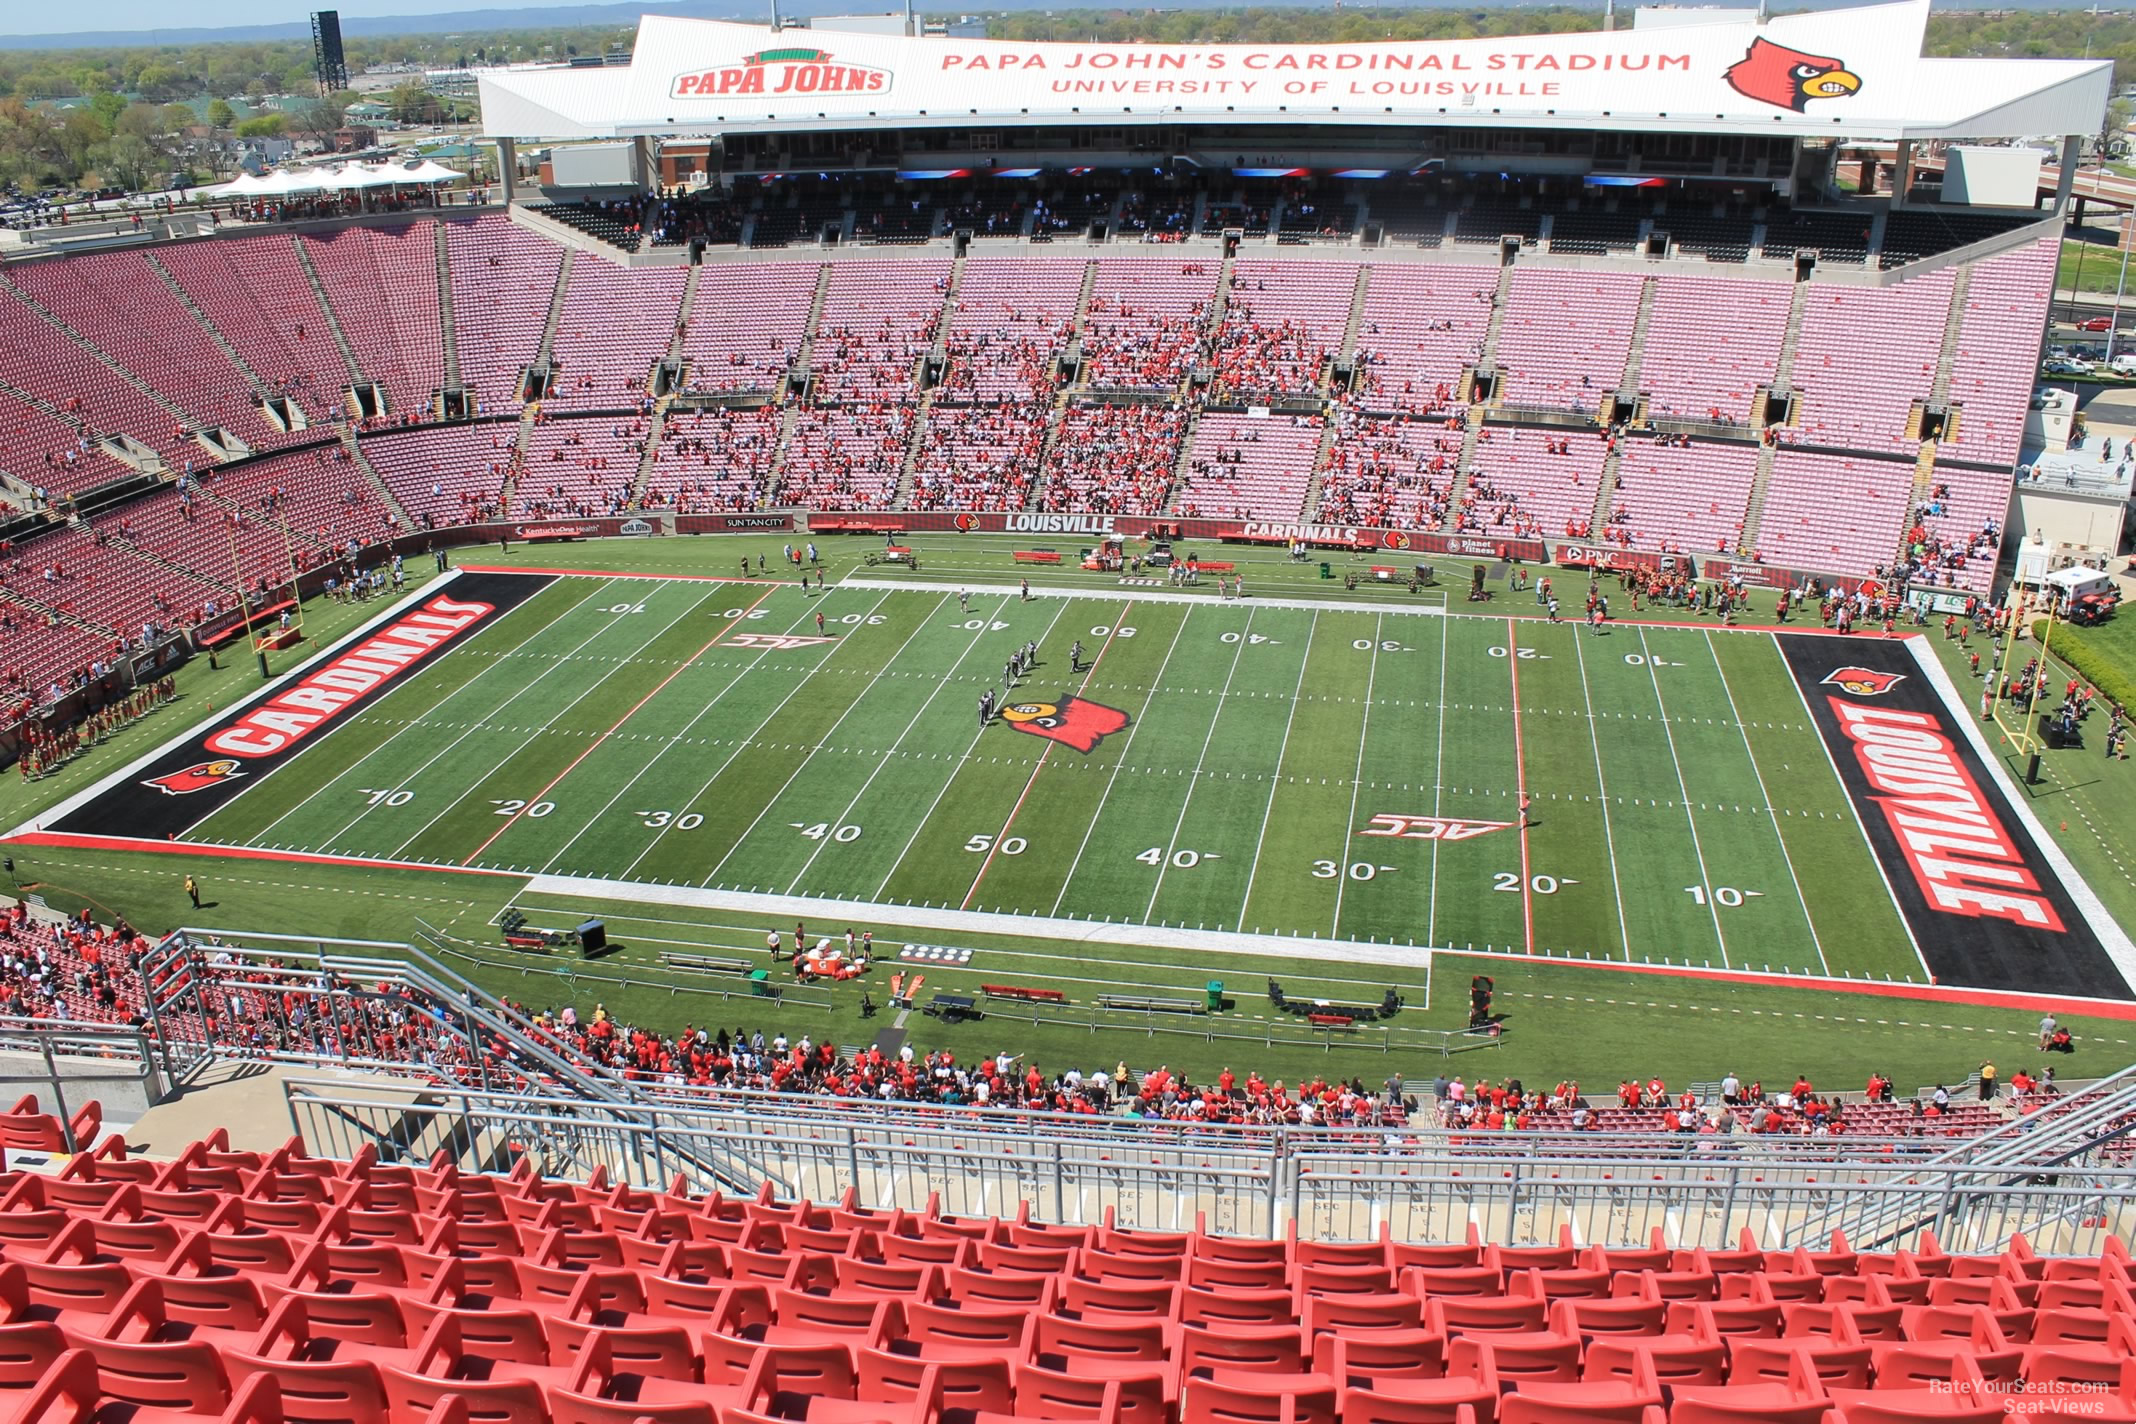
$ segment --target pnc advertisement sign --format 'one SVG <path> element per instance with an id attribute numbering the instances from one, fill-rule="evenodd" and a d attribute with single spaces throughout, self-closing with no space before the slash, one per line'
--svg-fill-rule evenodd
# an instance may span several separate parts
<path id="1" fill-rule="evenodd" d="M 763 50 L 728 65 L 675 75 L 670 92 L 671 98 L 717 98 L 741 95 L 840 94 L 886 93 L 891 87 L 893 75 L 888 69 L 836 60 L 830 52 L 806 46 Z"/>

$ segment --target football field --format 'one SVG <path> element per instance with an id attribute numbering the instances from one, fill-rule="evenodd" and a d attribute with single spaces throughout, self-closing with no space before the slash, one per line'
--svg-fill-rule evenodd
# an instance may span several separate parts
<path id="1" fill-rule="evenodd" d="M 445 589 L 503 588 L 496 613 L 266 769 L 233 762 L 218 805 L 172 832 L 195 843 L 823 900 L 927 909 L 1015 914 L 1068 936 L 1077 922 L 1406 947 L 1440 947 L 1839 977 L 1924 980 L 1927 973 L 1776 639 L 1765 632 L 1622 625 L 1596 637 L 1581 626 L 1412 606 L 1218 599 L 1209 590 L 960 590 L 854 579 L 820 592 L 775 584 L 641 577 L 475 572 Z M 1038 658 L 984 727 L 977 702 L 1026 642 Z M 169 795 L 148 808 L 190 814 L 186 796 Z"/>

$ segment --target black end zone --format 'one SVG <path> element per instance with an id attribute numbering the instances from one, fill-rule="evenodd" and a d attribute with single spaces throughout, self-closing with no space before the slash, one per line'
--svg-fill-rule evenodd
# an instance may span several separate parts
<path id="1" fill-rule="evenodd" d="M 1905 642 L 1782 635 L 1777 639 L 1928 968 L 1945 986 L 2129 1000 L 2136 997 L 2015 806 L 2005 783 L 1987 767 Z"/>
<path id="2" fill-rule="evenodd" d="M 132 769 L 92 799 L 44 829 L 63 833 L 158 839 L 180 835 L 396 686 L 410 672 L 425 667 L 555 581 L 552 575 L 464 572 L 394 615 L 344 640 L 296 675 L 237 705 L 146 764 Z"/>

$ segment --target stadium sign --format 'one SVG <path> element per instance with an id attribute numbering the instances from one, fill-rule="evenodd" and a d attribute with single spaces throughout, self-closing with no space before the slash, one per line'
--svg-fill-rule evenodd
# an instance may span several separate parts
<path id="1" fill-rule="evenodd" d="M 891 89 L 893 75 L 887 70 L 866 65 L 837 62 L 829 51 L 807 47 L 762 50 L 728 66 L 676 74 L 669 93 L 672 98 L 717 98 L 735 95 L 881 94 Z"/>
<path id="2" fill-rule="evenodd" d="M 633 518 L 622 523 L 617 531 L 620 536 L 649 536 L 655 533 L 655 526 L 650 522 L 641 518 Z"/>
<path id="3" fill-rule="evenodd" d="M 1012 533 L 1028 533 L 1110 535 L 1114 533 L 1114 517 L 1110 515 L 1047 513 L 1010 513 L 1002 517 L 1001 531 Z M 958 528 L 967 530 L 978 527 L 977 523 L 968 525 L 959 520 Z"/>

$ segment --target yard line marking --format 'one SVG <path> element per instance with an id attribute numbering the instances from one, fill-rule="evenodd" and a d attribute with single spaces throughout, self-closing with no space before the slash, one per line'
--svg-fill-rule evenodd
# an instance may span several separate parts
<path id="1" fill-rule="evenodd" d="M 1441 623 L 1441 654 L 1437 700 L 1438 710 L 1433 791 L 1433 814 L 1436 818 L 1442 814 L 1444 779 L 1444 733 L 1446 718 L 1445 686 L 1451 625 Z M 1431 843 L 1431 864 L 1427 916 L 1427 944 L 1435 944 L 1436 890 L 1439 867 L 1440 840 L 1435 836 Z M 1369 673 L 1366 714 L 1369 718 L 1370 680 Z M 1355 812 L 1355 797 L 1353 792 L 1352 817 L 1354 824 Z M 1338 886 L 1338 903 L 1342 891 Z"/>
<path id="2" fill-rule="evenodd" d="M 1026 800 L 1040 772 L 1057 743 L 1049 741 L 1032 769 L 1030 776 L 989 848 L 959 908 L 968 910 L 971 901 Z M 1089 685 L 1106 651 L 1110 648 L 1134 606 L 1135 600 L 1129 599 L 1110 624 L 1110 629 L 1073 694 L 1079 698 Z"/>
<path id="3" fill-rule="evenodd" d="M 750 604 L 726 623 L 690 657 L 674 666 L 655 686 L 567 764 L 558 774 L 521 808 L 505 819 L 503 824 L 495 828 L 489 837 L 461 862 L 463 866 L 471 864 L 525 815 L 527 807 L 541 802 L 574 770 L 589 756 L 617 732 L 662 691 L 737 626 L 774 591 L 776 586 L 767 586 Z M 615 802 L 613 797 L 607 805 L 612 806 Z M 666 626 L 672 627 L 679 618 Z"/>
<path id="4" fill-rule="evenodd" d="M 483 772 L 484 778 L 491 774 L 508 759 L 529 746 L 550 728 L 563 716 L 601 686 L 600 682 L 590 682 L 580 693 L 554 712 L 537 727 L 526 729 L 526 734 L 520 745 Z M 502 730 L 515 735 L 524 729 L 491 727 L 485 719 L 471 724 L 452 742 L 424 762 L 409 775 L 411 779 L 446 755 L 475 733 L 482 730 Z M 455 798 L 396 847 L 393 856 L 398 857 L 411 844 L 452 811 L 466 802 L 468 796 L 480 786 L 479 779 L 477 784 Z M 626 665 L 648 646 L 678 624 L 685 617 L 703 605 L 707 595 L 701 595 L 698 599 L 690 603 L 659 629 L 640 642 L 622 662 Z M 566 664 L 569 660 L 565 658 L 543 673 L 543 677 Z M 609 623 L 608 628 L 623 626 L 619 623 Z M 538 678 L 528 684 L 529 688 L 542 679 Z M 521 694 L 515 693 L 505 706 Z"/>
<path id="5" fill-rule="evenodd" d="M 1109 769 L 1107 782 L 1097 807 L 1087 822 L 1084 835 L 1063 879 L 1063 883 L 1049 914 L 1058 916 L 1095 828 L 1102 819 L 1105 806 L 1127 763 L 1135 739 L 1144 721 L 1143 717 L 1137 716 L 1129 728 L 1129 737 L 1123 745 L 1121 758 Z M 1147 691 L 1154 694 L 1163 683 L 1163 675 L 1192 615 L 1191 608 L 1179 621 L 1172 640 Z"/>
<path id="6" fill-rule="evenodd" d="M 1239 924 L 1243 925 L 1272 814 L 1273 806 L 1281 780 L 1282 766 L 1294 724 L 1307 665 L 1310 660 L 1313 638 L 1317 631 L 1318 614 L 1316 610 L 1311 620 L 1305 640 L 1305 649 L 1301 656 L 1299 675 L 1292 697 L 1284 734 L 1279 747 L 1278 757 L 1270 777 L 1270 790 L 1239 913 Z M 1373 657 L 1376 662 L 1377 652 L 1376 645 Z"/>
<path id="7" fill-rule="evenodd" d="M 951 685 L 952 677 L 944 674 L 938 681 L 898 735 L 877 760 L 875 765 L 850 799 L 838 819 L 830 823 L 834 828 L 851 815 L 872 783 L 893 760 L 906 738 L 939 696 Z M 787 893 L 794 894 L 814 862 L 833 841 L 826 835 L 811 851 L 803 865 L 790 882 Z M 934 611 L 939 611 L 947 602 L 946 592 Z M 964 660 L 961 656 L 949 671 L 953 674 L 956 666 Z M 897 660 L 895 653 L 890 661 Z M 920 630 L 916 626 L 914 636 Z"/>
<path id="8" fill-rule="evenodd" d="M 936 796 L 916 825 L 876 891 L 876 897 L 880 898 L 910 852 L 917 839 L 931 819 L 965 761 L 970 758 L 984 732 L 984 728 L 979 728 L 963 753 L 952 759 L 956 764 L 944 778 Z M 1066 611 L 1068 603 L 1063 601 L 1043 631 L 1038 641 L 1043 642 L 1046 636 L 1050 636 L 1062 613 Z M 1009 595 L 1005 595 L 1003 605 L 997 605 L 996 616 L 1005 605 Z M 956 665 L 960 665 L 964 658 L 960 657 Z M 969 648 L 964 656 L 969 657 Z M 975 636 L 974 647 L 977 641 Z"/>
<path id="9" fill-rule="evenodd" d="M 1610 799 L 1602 766 L 1597 719 L 1588 717 L 1595 758 L 1598 787 L 1604 824 L 1605 844 L 1617 906 L 1621 941 L 1626 962 L 1631 960 L 1631 949 L 1620 875 L 1614 853 L 1613 836 L 1609 809 Z M 1583 687 L 1583 696 L 1592 708 L 1593 702 L 1584 661 L 1584 641 L 1576 632 L 1573 639 Z"/>
<path id="10" fill-rule="evenodd" d="M 680 804 L 686 810 L 697 803 L 762 731 L 773 723 L 789 702 L 828 668 L 831 661 L 845 645 L 842 641 L 823 662 L 799 679 L 786 695 L 745 735 L 734 739 L 733 747 L 698 790 Z M 659 828 L 653 837 L 624 871 L 622 878 L 627 880 L 647 856 L 660 845 L 674 827 L 672 822 L 668 827 Z M 890 594 L 884 591 L 868 611 L 870 616 L 887 601 Z"/>
<path id="11" fill-rule="evenodd" d="M 1682 768 L 1674 746 L 1673 735 L 1659 676 L 1653 674 L 1653 659 L 1643 628 L 1640 633 L 1642 655 L 1646 657 L 1647 674 L 1653 682 L 1657 705 L 1662 712 L 1661 721 L 1669 749 L 1672 767 L 1676 773 L 1697 860 L 1701 884 L 1706 887 L 1707 907 L 1713 920 L 1724 969 L 1731 967 L 1718 911 L 1718 903 L 1712 892 L 1712 882 L 1707 870 Z"/>
<path id="12" fill-rule="evenodd" d="M 1376 675 L 1377 659 L 1384 619 L 1376 616 L 1372 655 L 1368 665 L 1368 681 L 1360 730 L 1356 766 L 1353 776 L 1349 816 L 1344 827 L 1344 837 L 1338 857 L 1337 895 L 1330 930 L 1330 938 L 1339 938 L 1341 909 L 1348 881 L 1347 868 L 1351 837 L 1354 833 L 1369 731 L 1369 720 Z M 1437 840 L 1433 842 L 1434 858 L 1434 894 L 1435 888 Z M 1444 664 L 1444 644 L 1442 640 L 1442 680 Z M 1443 713 L 1441 735 L 1443 746 Z M 1427 944 L 1432 941 L 1428 931 Z M 1446 631 L 1442 625 L 1442 639 Z"/>
<path id="13" fill-rule="evenodd" d="M 508 665 L 511 661 L 510 654 L 497 657 L 464 683 L 454 689 L 424 712 L 413 718 L 376 747 L 359 758 L 339 774 L 330 778 L 288 811 L 250 838 L 254 843 L 262 841 L 284 822 L 301 811 L 314 800 L 345 781 L 355 772 L 404 735 L 444 708 L 456 698 L 470 689 L 485 676 Z M 530 636 L 521 646 L 543 636 L 564 620 L 578 613 L 595 599 L 600 597 L 618 581 L 613 578 L 588 594 L 576 604 L 559 615 L 543 628 Z M 336 835 L 344 833 L 355 825 L 353 820 Z M 384 705 L 385 698 L 373 705 L 373 711 Z M 537 674 L 530 682 L 538 679 L 542 674 Z M 414 686 L 412 681 L 402 686 Z M 527 606 L 524 600 L 519 607 Z M 346 722 L 359 719 L 342 719 Z"/>
<path id="14" fill-rule="evenodd" d="M 768 798 L 744 831 L 701 884 L 709 886 L 737 850 L 746 843 L 765 817 L 813 760 L 816 753 L 828 745 L 836 732 L 861 704 L 865 694 L 854 697 L 837 719 L 825 732 L 813 748 L 808 749 L 778 791 Z M 983 627 L 973 633 L 967 648 L 951 666 L 950 672 L 944 675 L 945 682 L 977 646 L 978 642 L 991 629 Z M 988 624 L 995 622 L 1008 601 L 1005 597 L 995 610 L 982 621 Z M 906 640 L 907 645 L 925 625 L 924 621 L 915 626 L 913 633 Z"/>
<path id="15" fill-rule="evenodd" d="M 1525 770 L 1521 707 L 1518 686 L 1518 666 L 1520 650 L 1516 620 L 1507 616 L 1507 660 L 1511 682 L 1510 695 L 1516 750 L 1516 796 L 1522 800 L 1526 799 Z M 1524 811 L 1519 814 L 1519 840 L 1521 860 L 1521 891 L 1526 952 L 1532 954 L 1534 949 L 1533 915 L 1528 818 Z"/>
<path id="16" fill-rule="evenodd" d="M 601 808 L 585 821 L 541 869 L 541 873 L 548 873 L 571 847 L 575 845 L 641 780 L 717 706 L 729 692 L 741 684 L 772 650 L 768 646 L 757 650 L 756 657 L 738 665 L 726 685 L 700 708 L 674 737 L 667 739 L 668 744 L 648 758 Z M 805 609 L 796 615 L 787 632 L 805 625 L 810 613 Z M 695 663 L 713 643 L 709 643 L 690 660 Z M 753 603 L 741 612 L 743 618 L 758 605 Z"/>
<path id="17" fill-rule="evenodd" d="M 1234 659 L 1218 698 L 1204 742 L 1191 773 L 1175 827 L 1167 843 L 1165 856 L 1142 919 L 1146 923 L 1158 899 L 1189 810 L 1223 707 L 1223 701 L 1228 695 L 1250 634 L 1254 613 L 1251 609 L 1234 650 Z"/>
<path id="18" fill-rule="evenodd" d="M 1759 787 L 1760 797 L 1766 807 L 1800 906 L 1824 975 L 1829 978 L 1830 969 L 1780 826 L 1748 736 L 1748 729 L 1743 724 L 1725 672 L 1709 632 L 1706 639 L 1720 675 L 1732 718 L 1736 721 L 1742 736 L 1746 755 L 1750 760 Z M 1817 735 L 1813 725 L 1812 735 Z"/>

